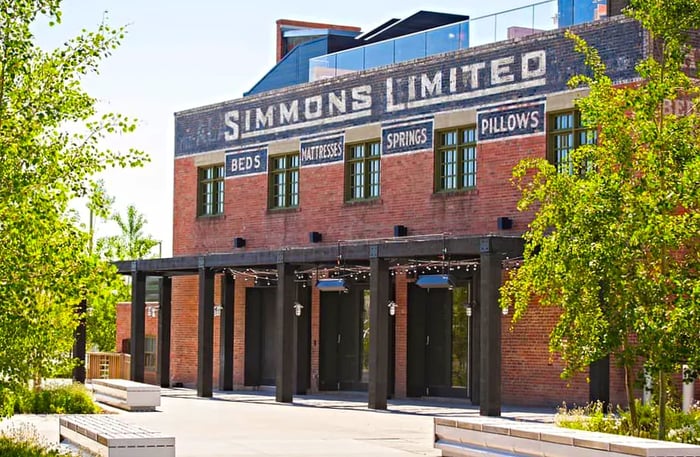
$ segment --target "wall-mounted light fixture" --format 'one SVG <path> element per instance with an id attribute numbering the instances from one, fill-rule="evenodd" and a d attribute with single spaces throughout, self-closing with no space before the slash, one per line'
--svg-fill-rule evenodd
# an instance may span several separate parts
<path id="1" fill-rule="evenodd" d="M 388 305 L 389 315 L 391 316 L 395 316 L 398 305 L 393 301 L 389 301 Z"/>
<path id="2" fill-rule="evenodd" d="M 218 304 L 215 304 L 214 307 L 214 316 L 216 317 L 220 317 L 223 309 L 223 306 Z"/>
<path id="3" fill-rule="evenodd" d="M 498 217 L 497 220 L 497 226 L 499 230 L 508 230 L 512 228 L 513 224 L 513 219 L 512 219 L 508 217 Z"/>
<path id="4" fill-rule="evenodd" d="M 408 230 L 406 226 L 402 225 L 394 225 L 393 229 L 394 233 L 394 237 L 403 237 L 407 236 L 408 232 Z"/>
<path id="5" fill-rule="evenodd" d="M 145 308 L 147 317 L 149 317 L 153 318 L 158 316 L 159 309 L 159 305 L 147 305 Z"/>
<path id="6" fill-rule="evenodd" d="M 302 309 L 305 307 L 302 304 L 297 301 L 295 302 L 294 302 L 293 306 L 295 314 L 296 317 L 300 317 L 302 313 Z"/>
<path id="7" fill-rule="evenodd" d="M 505 306 L 507 307 L 502 308 L 502 313 L 505 317 L 506 316 L 509 314 L 509 307 Z"/>
<path id="8" fill-rule="evenodd" d="M 472 302 L 468 302 L 467 304 L 466 302 L 465 308 L 467 317 L 472 317 L 474 304 Z"/>
<path id="9" fill-rule="evenodd" d="M 422 275 L 417 278 L 416 284 L 418 287 L 430 289 L 431 288 L 450 289 L 450 290 L 454 288 L 455 284 L 454 280 L 451 275 L 445 274 L 431 274 L 427 275 Z"/>
<path id="10" fill-rule="evenodd" d="M 309 242 L 312 243 L 318 243 L 322 241 L 322 234 L 319 232 L 315 231 L 311 231 L 310 233 L 309 231 Z"/>
<path id="11" fill-rule="evenodd" d="M 345 279 L 343 278 L 325 278 L 321 279 L 317 279 L 316 286 L 320 291 L 328 291 L 347 292 L 348 290 Z"/>
<path id="12" fill-rule="evenodd" d="M 246 246 L 246 239 L 241 237 L 235 237 L 233 241 L 233 244 L 234 248 L 242 248 Z"/>

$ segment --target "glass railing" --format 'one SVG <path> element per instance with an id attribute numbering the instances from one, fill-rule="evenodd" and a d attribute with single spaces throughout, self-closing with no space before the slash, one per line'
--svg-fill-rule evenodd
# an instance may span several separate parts
<path id="1" fill-rule="evenodd" d="M 540 32 L 557 28 L 557 0 L 547 0 L 527 6 L 500 12 L 384 41 L 317 57 L 310 59 L 309 80 L 314 81 L 321 79 L 438 54 L 482 45 L 513 38 L 517 38 Z"/>

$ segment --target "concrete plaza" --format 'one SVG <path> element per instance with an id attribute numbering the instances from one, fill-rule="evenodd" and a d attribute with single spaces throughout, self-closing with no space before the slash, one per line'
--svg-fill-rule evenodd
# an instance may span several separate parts
<path id="1" fill-rule="evenodd" d="M 257 457 L 262 456 L 389 456 L 442 455 L 433 446 L 433 417 L 465 417 L 478 415 L 478 408 L 462 402 L 439 402 L 424 400 L 390 400 L 387 412 L 367 409 L 366 394 L 327 394 L 316 396 L 296 396 L 293 404 L 277 404 L 273 392 L 216 392 L 213 398 L 198 398 L 192 389 L 163 389 L 161 405 L 156 412 L 126 412 L 109 408 L 109 412 L 115 412 L 123 422 L 135 424 L 176 437 L 176 452 L 178 457 L 209 456 Z M 58 443 L 58 416 L 20 415 L 0 423 L 0 430 L 22 423 L 31 423 L 49 443 Z M 553 417 L 549 412 L 505 410 L 503 416 L 547 422 Z"/>

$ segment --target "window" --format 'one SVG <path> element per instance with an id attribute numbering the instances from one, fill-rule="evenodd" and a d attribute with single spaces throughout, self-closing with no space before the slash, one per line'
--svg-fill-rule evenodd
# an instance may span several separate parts
<path id="1" fill-rule="evenodd" d="M 559 173 L 563 173 L 574 174 L 574 166 L 571 154 L 575 148 L 587 144 L 595 144 L 597 140 L 597 129 L 587 129 L 582 125 L 579 111 L 575 110 L 551 114 L 549 117 L 548 129 L 549 145 L 549 159 L 555 166 Z"/>
<path id="2" fill-rule="evenodd" d="M 270 157 L 270 197 L 269 207 L 273 209 L 297 207 L 299 203 L 299 153 L 295 153 L 285 155 Z"/>
<path id="3" fill-rule="evenodd" d="M 199 189 L 198 212 L 198 216 L 215 216 L 223 214 L 224 194 L 224 165 L 216 165 L 211 167 L 199 168 Z"/>
<path id="4" fill-rule="evenodd" d="M 380 144 L 377 140 L 376 142 L 360 143 L 348 146 L 346 165 L 346 177 L 347 181 L 346 192 L 346 200 L 362 200 L 371 199 L 379 197 L 380 187 Z"/>
<path id="5" fill-rule="evenodd" d="M 145 336 L 144 345 L 144 368 L 149 369 L 156 370 L 156 352 L 157 342 L 156 337 L 152 336 Z"/>
<path id="6" fill-rule="evenodd" d="M 476 188 L 477 156 L 476 127 L 468 127 L 438 132 L 436 154 L 436 191 L 450 191 Z"/>

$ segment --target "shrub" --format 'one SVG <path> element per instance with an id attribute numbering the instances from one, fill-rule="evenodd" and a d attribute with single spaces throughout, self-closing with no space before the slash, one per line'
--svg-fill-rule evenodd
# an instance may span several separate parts
<path id="1" fill-rule="evenodd" d="M 25 424 L 17 428 L 10 429 L 8 432 L 0 435 L 0 456 L 25 457 L 68 457 L 75 456 L 75 454 L 67 454 L 43 444 L 35 429 Z"/>
<path id="2" fill-rule="evenodd" d="M 565 404 L 559 409 L 555 417 L 555 423 L 559 426 L 579 430 L 594 431 L 617 434 L 621 434 L 621 430 L 622 424 L 620 418 L 615 416 L 604 410 L 604 406 L 602 402 L 598 401 L 585 406 L 568 409 Z"/>
<path id="3" fill-rule="evenodd" d="M 65 455 L 56 450 L 45 448 L 38 444 L 28 441 L 16 441 L 11 438 L 2 436 L 4 437 L 0 437 L 0 455 L 18 457 L 51 457 Z"/>
<path id="4" fill-rule="evenodd" d="M 88 414 L 99 413 L 101 410 L 93 400 L 90 394 L 82 384 L 75 383 L 70 385 L 50 386 L 37 391 L 26 390 L 19 395 L 19 399 L 14 412 L 23 413 L 46 414 Z"/>
<path id="5" fill-rule="evenodd" d="M 631 419 L 629 411 L 618 407 L 614 414 L 610 411 L 603 411 L 603 406 L 601 402 L 592 403 L 586 406 L 569 409 L 564 405 L 558 411 L 555 417 L 555 423 L 559 426 L 574 429 L 635 436 L 653 439 L 657 438 L 658 424 L 658 407 L 654 404 L 642 404 L 639 400 L 635 400 L 637 412 L 639 416 L 639 428 L 634 434 L 631 425 Z M 700 444 L 700 405 L 694 406 L 689 413 L 685 413 L 674 404 L 668 404 L 666 414 L 667 440 L 691 444 Z"/>
<path id="6" fill-rule="evenodd" d="M 17 398 L 14 392 L 10 389 L 6 387 L 0 387 L 0 418 L 12 416 L 16 408 Z"/>

